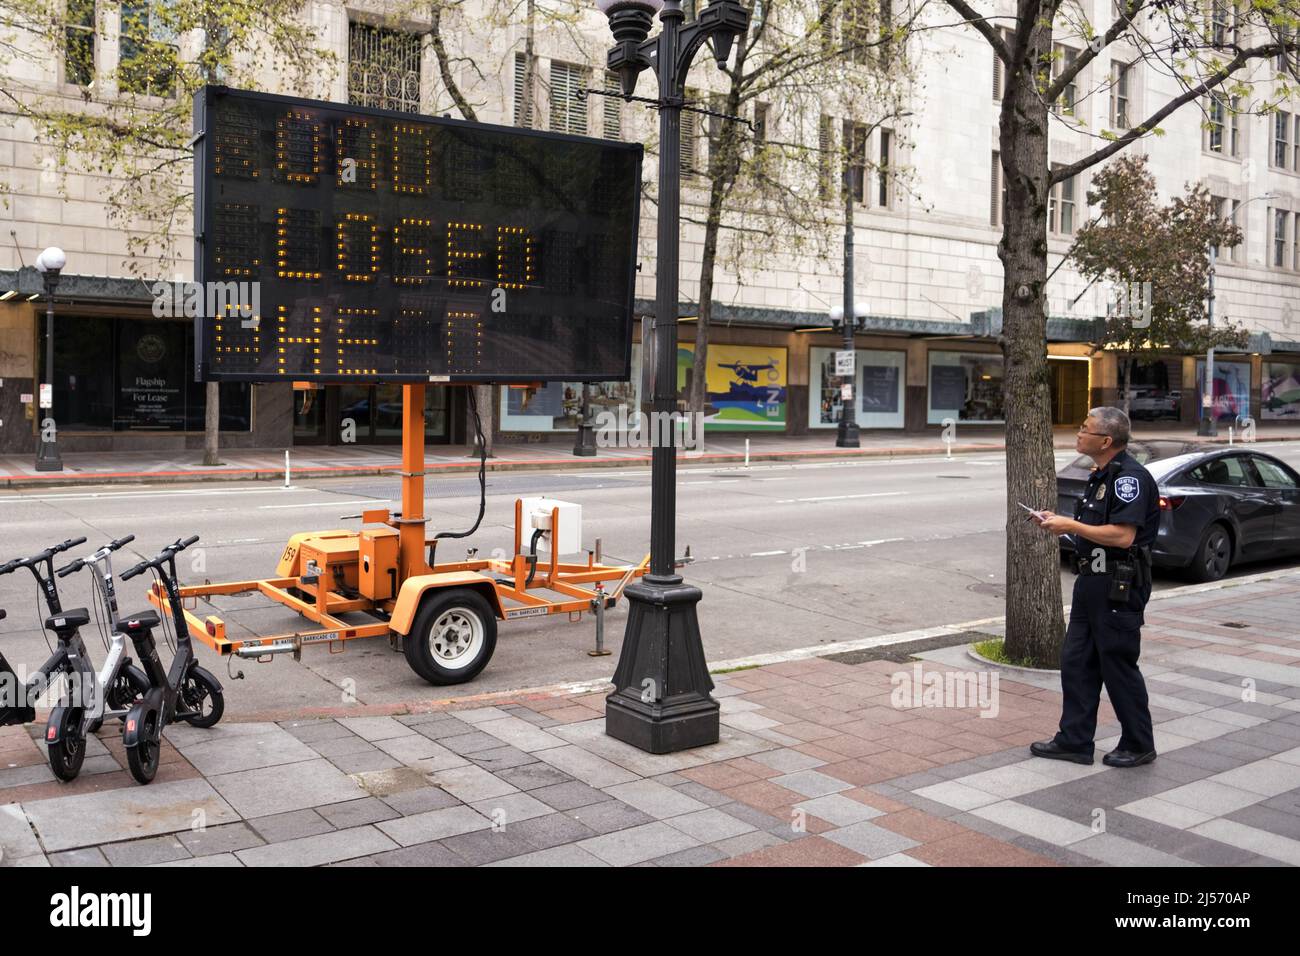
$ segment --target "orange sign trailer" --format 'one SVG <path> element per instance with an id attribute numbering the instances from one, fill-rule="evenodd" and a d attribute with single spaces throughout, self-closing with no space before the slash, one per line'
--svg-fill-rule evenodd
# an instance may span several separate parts
<path id="1" fill-rule="evenodd" d="M 381 636 L 399 639 L 412 669 L 432 684 L 454 684 L 470 680 L 487 664 L 495 647 L 497 620 L 567 613 L 573 621 L 585 611 L 600 612 L 615 605 L 627 583 L 647 572 L 649 554 L 638 565 L 602 565 L 591 551 L 585 564 L 558 561 L 560 509 L 552 510 L 550 560 L 545 563 L 522 550 L 525 518 L 520 501 L 516 500 L 514 552 L 512 559 L 478 559 L 436 564 L 437 539 L 427 533 L 424 512 L 424 384 L 403 385 L 402 510 L 374 509 L 361 512 L 362 530 L 328 530 L 293 534 L 281 556 L 274 578 L 183 587 L 180 594 L 187 602 L 186 619 L 191 635 L 220 653 L 264 661 L 288 652 L 298 658 L 304 644 L 327 644 L 331 652 L 342 651 L 347 640 Z M 262 638 L 231 638 L 219 616 L 195 614 L 199 599 L 257 591 L 292 610 L 319 627 Z M 154 588 L 148 598 L 165 613 L 165 595 Z M 363 613 L 373 621 L 359 624 L 339 615 Z"/>

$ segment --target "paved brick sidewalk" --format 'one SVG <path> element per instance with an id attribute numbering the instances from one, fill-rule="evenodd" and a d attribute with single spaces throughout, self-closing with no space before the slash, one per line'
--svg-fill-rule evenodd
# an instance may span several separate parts
<path id="1" fill-rule="evenodd" d="M 1126 771 L 1029 758 L 1026 744 L 1052 734 L 1060 710 L 1055 676 L 999 672 L 995 696 L 935 702 L 907 682 L 966 677 L 992 693 L 992 677 L 957 647 L 922 653 L 920 663 L 873 660 L 858 665 L 814 657 L 716 676 L 724 726 L 720 744 L 677 755 L 649 756 L 603 735 L 603 693 L 523 695 L 473 707 L 430 703 L 422 712 L 240 723 L 236 714 L 213 730 L 171 727 L 157 780 L 146 788 L 131 782 L 114 732 L 93 743 L 81 777 L 67 786 L 53 780 L 31 727 L 0 729 L 0 865 L 765 865 L 1300 865 L 1300 575 L 1178 594 L 1150 605 L 1143 657 L 1161 756 L 1154 765 Z M 1101 734 L 1114 734 L 1113 713 L 1103 705 Z"/>

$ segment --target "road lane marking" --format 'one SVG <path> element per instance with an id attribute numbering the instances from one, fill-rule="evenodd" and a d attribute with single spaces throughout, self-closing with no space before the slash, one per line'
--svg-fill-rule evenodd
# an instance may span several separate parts
<path id="1" fill-rule="evenodd" d="M 787 499 L 780 499 L 775 503 L 814 502 L 871 498 L 904 495 L 908 492 L 900 491 L 856 494 L 822 496 Z"/>

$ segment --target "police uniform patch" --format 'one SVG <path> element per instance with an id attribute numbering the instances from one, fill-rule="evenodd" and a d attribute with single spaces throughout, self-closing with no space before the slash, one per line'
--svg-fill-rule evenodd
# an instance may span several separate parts
<path id="1" fill-rule="evenodd" d="M 1137 478 L 1132 476 L 1121 476 L 1115 480 L 1115 492 L 1118 498 L 1127 503 L 1131 503 L 1138 498 L 1140 491 L 1140 484 Z"/>

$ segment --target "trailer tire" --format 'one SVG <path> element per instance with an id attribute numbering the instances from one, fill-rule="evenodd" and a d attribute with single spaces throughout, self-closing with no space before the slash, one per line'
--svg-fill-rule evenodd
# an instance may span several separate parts
<path id="1" fill-rule="evenodd" d="M 495 650 L 497 627 L 496 617 L 487 600 L 476 591 L 466 588 L 430 591 L 423 597 L 409 633 L 403 639 L 403 650 L 410 666 L 420 677 L 434 685 L 460 684 L 473 679 L 487 664 Z"/>

